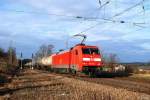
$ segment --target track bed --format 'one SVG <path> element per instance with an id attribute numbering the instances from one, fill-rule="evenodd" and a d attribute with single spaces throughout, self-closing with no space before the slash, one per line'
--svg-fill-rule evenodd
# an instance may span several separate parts
<path id="1" fill-rule="evenodd" d="M 99 84 L 112 86 L 116 88 L 120 88 L 127 89 L 127 90 L 136 92 L 145 93 L 150 95 L 150 80 L 136 78 L 128 77 L 118 77 L 107 78 L 105 77 L 104 79 L 102 75 L 100 78 L 90 78 L 87 76 L 78 76 L 67 74 L 59 74 L 57 75 L 62 75 L 68 77 L 78 79 L 84 81 L 95 83 Z"/>
<path id="2" fill-rule="evenodd" d="M 77 78 L 79 79 L 90 82 L 92 82 L 100 84 L 112 86 L 116 88 L 122 88 L 132 91 L 139 92 L 143 93 L 150 94 L 150 84 L 146 83 L 141 83 L 132 81 L 125 79 L 127 80 L 120 79 L 106 78 L 87 78 L 83 77 L 85 78 Z"/>
<path id="3" fill-rule="evenodd" d="M 148 92 L 139 92 L 138 90 L 134 91 L 135 90 L 128 89 L 128 86 L 124 87 L 120 86 L 118 86 L 119 84 L 134 84 L 131 82 L 132 83 L 128 82 L 125 83 L 121 81 L 119 83 L 118 79 L 116 82 L 116 79 L 94 78 L 81 77 L 65 75 L 66 74 L 57 74 L 36 70 L 24 70 L 20 76 L 14 78 L 12 82 L 8 84 L 6 88 L 2 90 L 0 90 L 0 100 L 129 100 L 132 96 L 132 100 L 149 100 L 150 96 Z M 109 82 L 110 82 L 117 85 L 109 84 Z"/>

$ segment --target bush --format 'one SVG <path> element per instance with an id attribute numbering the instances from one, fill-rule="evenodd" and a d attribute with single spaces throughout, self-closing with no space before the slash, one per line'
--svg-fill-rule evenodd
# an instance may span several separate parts
<path id="1" fill-rule="evenodd" d="M 2 84 L 10 82 L 10 78 L 9 80 L 8 76 L 0 74 L 0 84 Z"/>
<path id="2" fill-rule="evenodd" d="M 15 66 L 12 66 L 8 65 L 6 69 L 6 72 L 5 73 L 12 76 L 12 77 L 19 74 L 19 67 Z"/>
<path id="3" fill-rule="evenodd" d="M 125 71 L 127 73 L 133 73 L 137 71 L 139 69 L 137 67 L 131 66 L 126 66 Z"/>

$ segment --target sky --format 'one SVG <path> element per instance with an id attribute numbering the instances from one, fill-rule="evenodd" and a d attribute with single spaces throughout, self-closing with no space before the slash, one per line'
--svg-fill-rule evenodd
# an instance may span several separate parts
<path id="1" fill-rule="evenodd" d="M 55 51 L 66 48 L 66 41 L 72 36 L 76 34 L 81 33 L 87 35 L 87 39 L 85 43 L 91 45 L 95 45 L 99 47 L 101 51 L 105 54 L 113 53 L 117 54 L 121 62 L 145 62 L 150 61 L 150 0 L 137 0 L 101 0 L 101 5 L 98 0 L 0 0 L 0 47 L 7 49 L 11 45 L 16 47 L 18 57 L 22 51 L 23 53 L 23 58 L 30 58 L 32 54 L 36 52 L 41 44 L 53 44 L 55 47 Z M 69 45 L 70 47 L 80 42 L 80 38 L 69 39 Z M 142 9 L 144 5 L 144 10 Z M 134 7 L 132 6 L 137 5 Z"/>

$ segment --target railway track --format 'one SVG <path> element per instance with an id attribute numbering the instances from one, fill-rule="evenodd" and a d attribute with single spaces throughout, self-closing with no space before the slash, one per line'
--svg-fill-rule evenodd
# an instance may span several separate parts
<path id="1" fill-rule="evenodd" d="M 143 93 L 150 94 L 150 83 L 146 82 L 148 81 L 143 81 L 139 80 L 139 82 L 137 78 L 137 80 L 129 78 L 125 77 L 127 78 L 90 78 L 87 76 L 78 76 L 67 74 L 58 74 L 63 76 L 65 77 L 74 78 L 80 80 L 94 83 L 98 84 L 107 85 L 117 88 L 122 88 L 130 91 Z"/>
<path id="2" fill-rule="evenodd" d="M 128 90 L 131 91 L 143 93 L 150 94 L 150 85 L 145 83 L 139 83 L 131 81 L 123 80 L 116 79 L 106 78 L 99 78 L 101 79 L 97 78 L 92 79 L 90 78 L 78 78 L 85 81 L 92 82 L 105 85 L 109 85 L 112 86 L 116 88 L 123 88 Z"/>
<path id="3" fill-rule="evenodd" d="M 145 83 L 139 83 L 132 81 L 124 80 L 109 78 L 89 78 L 86 76 L 76 76 L 68 74 L 60 74 L 52 73 L 44 71 L 36 70 L 27 70 L 22 72 L 18 77 L 14 78 L 11 84 L 6 88 L 0 91 L 0 99 L 4 97 L 5 98 L 1 100 L 7 100 L 7 99 L 16 100 L 35 100 L 33 99 L 39 100 L 43 99 L 45 100 L 49 100 L 50 98 L 53 100 L 63 100 L 61 99 L 69 100 L 73 98 L 75 98 L 73 100 L 81 100 L 85 99 L 88 100 L 92 100 L 96 97 L 97 99 L 94 100 L 98 100 L 103 98 L 103 100 L 109 100 L 107 99 L 114 100 L 115 98 L 118 100 L 129 100 L 130 96 L 131 97 L 135 98 L 132 100 L 149 100 L 150 96 L 149 89 L 149 85 Z"/>

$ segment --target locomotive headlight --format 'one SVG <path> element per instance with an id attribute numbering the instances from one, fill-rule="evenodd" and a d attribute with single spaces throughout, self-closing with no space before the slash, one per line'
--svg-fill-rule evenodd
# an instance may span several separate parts
<path id="1" fill-rule="evenodd" d="M 90 61 L 90 58 L 83 58 L 83 61 Z"/>
<path id="2" fill-rule="evenodd" d="M 101 58 L 94 58 L 94 61 L 101 61 Z"/>

